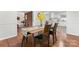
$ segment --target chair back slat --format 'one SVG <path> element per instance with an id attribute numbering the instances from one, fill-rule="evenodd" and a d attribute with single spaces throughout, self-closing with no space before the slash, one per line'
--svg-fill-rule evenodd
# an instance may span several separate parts
<path id="1" fill-rule="evenodd" d="M 44 29 L 44 33 L 48 33 L 51 26 L 52 25 L 45 25 Z"/>
<path id="2" fill-rule="evenodd" d="M 57 24 L 56 22 L 53 28 L 53 32 L 55 32 L 55 34 L 58 26 L 58 22 Z"/>

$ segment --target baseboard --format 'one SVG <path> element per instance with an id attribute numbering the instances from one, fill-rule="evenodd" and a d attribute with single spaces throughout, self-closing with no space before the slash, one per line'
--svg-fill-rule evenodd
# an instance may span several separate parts
<path id="1" fill-rule="evenodd" d="M 18 35 L 14 35 L 12 36 L 1 38 L 0 39 L 1 40 L 10 39 L 16 37 Z"/>
<path id="2" fill-rule="evenodd" d="M 68 34 L 66 35 L 69 36 L 67 35 L 72 36 L 79 37 L 78 35 Z"/>

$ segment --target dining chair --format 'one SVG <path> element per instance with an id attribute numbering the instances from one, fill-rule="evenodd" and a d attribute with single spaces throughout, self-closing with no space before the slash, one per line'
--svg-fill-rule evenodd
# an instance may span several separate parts
<path id="1" fill-rule="evenodd" d="M 27 36 L 23 36 L 23 38 L 21 46 L 24 47 L 30 47 L 34 46 L 34 44 L 33 37 L 31 33 L 27 34 Z"/>
<path id="2" fill-rule="evenodd" d="M 34 47 L 34 45 L 33 34 L 29 34 L 28 37 L 28 47 Z"/>
<path id="3" fill-rule="evenodd" d="M 51 25 L 45 25 L 43 33 L 38 33 L 38 34 L 35 38 L 34 36 L 35 40 L 34 38 L 35 42 L 34 42 L 36 45 L 36 39 L 40 44 L 41 45 L 43 41 L 47 40 L 48 42 L 48 47 L 49 45 L 49 32 Z"/>
<path id="4" fill-rule="evenodd" d="M 53 45 L 57 40 L 57 36 L 56 35 L 57 31 L 58 23 L 56 23 L 55 22 L 54 27 L 50 28 L 53 30 L 51 31 L 50 32 L 51 36 L 52 34 L 53 40 Z"/>
<path id="5" fill-rule="evenodd" d="M 17 23 L 17 32 L 19 32 L 19 25 Z"/>
<path id="6" fill-rule="evenodd" d="M 27 42 L 28 37 L 25 37 L 23 34 L 22 44 L 21 42 L 21 47 L 25 47 L 25 46 L 28 41 Z"/>

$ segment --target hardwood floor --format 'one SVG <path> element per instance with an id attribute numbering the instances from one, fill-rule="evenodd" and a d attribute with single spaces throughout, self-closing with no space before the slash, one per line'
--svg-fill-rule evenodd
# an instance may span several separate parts
<path id="1" fill-rule="evenodd" d="M 53 47 L 79 47 L 79 36 L 76 36 L 68 34 L 66 36 L 66 28 L 64 27 L 58 27 L 57 32 L 57 41 L 53 46 L 52 42 L 53 43 L 51 34 L 50 36 L 50 46 Z M 21 47 L 22 40 L 22 36 L 23 37 L 21 33 L 19 32 L 16 37 L 11 38 L 3 40 L 0 41 L 0 47 Z M 41 47 L 39 46 L 46 47 L 47 45 L 47 41 L 44 41 L 46 42 L 42 42 L 44 43 L 40 45 L 38 41 L 36 44 L 36 47 Z M 25 45 L 28 46 L 29 46 L 29 44 Z"/>
<path id="2" fill-rule="evenodd" d="M 67 38 L 68 39 L 64 40 L 65 47 L 79 47 L 79 36 L 78 36 L 67 34 Z"/>

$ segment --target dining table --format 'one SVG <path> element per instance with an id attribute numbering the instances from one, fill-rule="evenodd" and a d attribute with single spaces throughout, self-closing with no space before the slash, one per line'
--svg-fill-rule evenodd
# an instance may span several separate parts
<path id="1" fill-rule="evenodd" d="M 44 29 L 44 27 L 40 27 L 34 26 L 36 27 L 32 27 L 22 28 L 21 31 L 24 37 L 25 35 L 26 39 L 31 33 L 32 36 L 30 37 L 34 37 L 33 38 L 41 33 L 43 33 Z M 35 42 L 34 39 L 30 39 L 31 42 L 32 40 L 31 44 L 34 46 L 35 46 L 34 43 Z M 28 40 L 27 38 L 26 40 Z"/>

